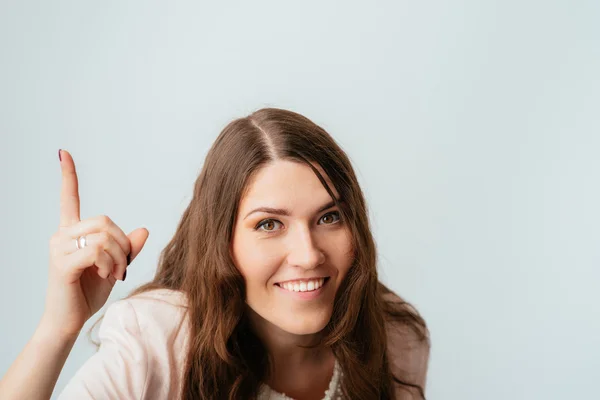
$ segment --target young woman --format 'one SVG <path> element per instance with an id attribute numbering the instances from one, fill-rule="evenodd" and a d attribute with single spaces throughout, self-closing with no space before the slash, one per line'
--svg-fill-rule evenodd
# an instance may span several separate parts
<path id="1" fill-rule="evenodd" d="M 423 399 L 429 352 L 428 330 L 418 312 L 378 281 L 376 249 L 369 225 L 365 201 L 348 157 L 327 132 L 301 114 L 267 107 L 226 125 L 208 153 L 191 200 L 169 245 L 162 251 L 155 278 L 108 308 L 99 331 L 100 349 L 82 366 L 58 398 L 64 399 Z M 75 340 L 87 320 L 103 306 L 117 279 L 125 280 L 127 264 L 141 251 L 149 232 L 142 228 L 127 235 L 106 216 L 80 220 L 77 175 L 69 152 L 59 151 L 63 176 L 60 227 L 50 241 L 50 274 L 45 313 L 35 334 L 0 383 L 2 399 L 48 399 Z"/>

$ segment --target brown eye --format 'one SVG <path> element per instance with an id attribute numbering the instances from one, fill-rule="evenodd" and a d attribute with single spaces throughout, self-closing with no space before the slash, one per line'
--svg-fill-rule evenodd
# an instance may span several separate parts
<path id="1" fill-rule="evenodd" d="M 335 223 L 340 220 L 339 212 L 335 211 L 335 212 L 328 213 L 324 215 L 321 219 L 326 224 L 331 224 Z M 325 221 L 326 218 L 329 221 Z"/>
<path id="2" fill-rule="evenodd" d="M 271 232 L 275 230 L 275 225 L 280 222 L 271 219 L 267 219 L 260 222 L 255 228 L 255 230 L 261 230 L 267 232 Z"/>
<path id="3" fill-rule="evenodd" d="M 264 230 L 270 230 L 274 229 L 274 222 L 272 221 L 268 221 L 262 226 L 266 229 Z"/>

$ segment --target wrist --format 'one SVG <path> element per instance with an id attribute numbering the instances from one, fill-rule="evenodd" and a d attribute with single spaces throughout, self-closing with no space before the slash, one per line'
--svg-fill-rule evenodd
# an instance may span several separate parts
<path id="1" fill-rule="evenodd" d="M 82 329 L 67 329 L 63 326 L 58 325 L 50 318 L 44 315 L 41 320 L 36 330 L 35 335 L 36 336 L 43 340 L 48 339 L 55 341 L 59 341 L 64 343 L 73 342 L 77 339 Z"/>

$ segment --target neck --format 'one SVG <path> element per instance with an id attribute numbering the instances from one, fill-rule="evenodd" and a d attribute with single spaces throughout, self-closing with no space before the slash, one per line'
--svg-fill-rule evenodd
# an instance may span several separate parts
<path id="1" fill-rule="evenodd" d="M 300 335 L 288 332 L 271 323 L 250 309 L 248 315 L 251 328 L 262 342 L 269 354 L 269 371 L 265 383 L 277 392 L 285 393 L 294 398 L 321 398 L 324 392 L 329 386 L 335 361 L 334 356 L 330 348 L 326 348 L 320 344 L 323 333 Z"/>
<path id="2" fill-rule="evenodd" d="M 309 366 L 317 363 L 321 363 L 331 355 L 331 350 L 323 347 L 319 345 L 322 338 L 322 332 L 311 334 L 300 335 L 291 333 L 284 330 L 271 323 L 260 316 L 250 309 L 248 314 L 251 327 L 265 346 L 269 354 L 273 366 L 276 370 L 281 366 L 285 366 L 285 369 L 290 369 L 294 370 L 303 366 Z"/>

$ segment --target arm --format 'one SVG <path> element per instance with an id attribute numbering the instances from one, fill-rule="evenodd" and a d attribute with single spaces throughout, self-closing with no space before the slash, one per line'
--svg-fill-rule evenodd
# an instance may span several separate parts
<path id="1" fill-rule="evenodd" d="M 100 347 L 99 351 L 86 361 L 69 382 L 57 399 L 90 399 L 105 400 L 140 399 L 144 397 L 148 367 L 148 358 L 135 311 L 128 301 L 124 300 L 112 304 L 107 310 L 99 331 Z M 47 325 L 42 321 L 33 337 L 11 367 L 0 383 L 0 392 L 3 400 L 29 399 L 34 400 L 49 400 L 61 370 L 76 338 L 71 336 L 63 337 L 47 329 Z"/>
<path id="2" fill-rule="evenodd" d="M 59 400 L 74 399 L 120 400 L 125 399 L 141 399 L 145 397 L 148 372 L 148 366 L 149 358 L 142 333 L 140 329 L 136 313 L 129 300 L 121 300 L 111 305 L 107 310 L 99 331 L 100 349 L 78 370 L 58 397 Z"/>
<path id="3" fill-rule="evenodd" d="M 76 340 L 77 335 L 63 334 L 59 332 L 55 332 L 43 320 L 38 326 L 34 334 L 0 382 L 0 392 L 5 400 L 20 399 L 29 399 L 33 400 L 42 399 L 49 399 L 66 360 Z"/>
<path id="4" fill-rule="evenodd" d="M 85 322 L 104 305 L 118 278 L 124 281 L 127 266 L 139 254 L 148 236 L 146 228 L 137 229 L 128 235 L 105 215 L 81 221 L 77 174 L 74 162 L 69 152 L 60 149 L 58 154 L 62 173 L 59 229 L 50 237 L 49 267 L 45 309 L 41 322 L 31 339 L 0 382 L 0 391 L 3 399 L 49 399 L 61 370 Z M 136 342 L 130 320 L 117 319 L 118 313 L 114 307 L 114 317 L 110 318 L 104 331 L 107 343 L 100 357 L 89 365 L 102 365 L 102 357 L 114 356 L 117 361 L 122 357 L 123 363 L 113 365 L 106 373 L 118 371 L 128 360 L 129 354 L 121 354 L 121 347 Z M 120 336 L 121 330 L 132 328 Z M 127 377 L 132 376 L 127 371 L 123 371 Z"/>

